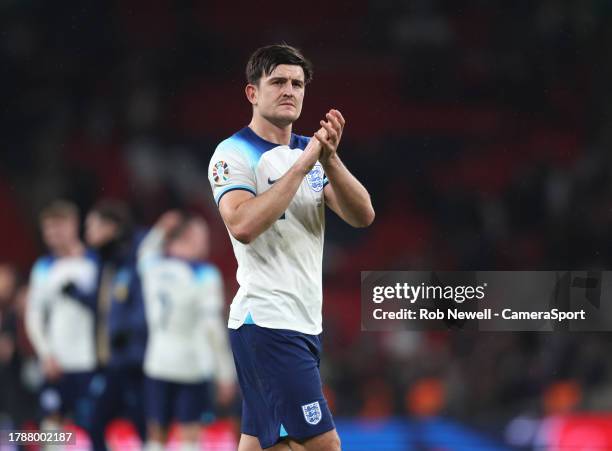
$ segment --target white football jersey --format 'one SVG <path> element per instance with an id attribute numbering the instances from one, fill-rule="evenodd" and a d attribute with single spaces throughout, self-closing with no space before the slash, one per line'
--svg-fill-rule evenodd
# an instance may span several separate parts
<path id="1" fill-rule="evenodd" d="M 323 189 L 327 182 L 321 164 L 317 163 L 305 178 L 284 214 L 268 229 L 249 244 L 242 244 L 229 234 L 238 264 L 237 279 L 240 287 L 232 302 L 229 317 L 229 327 L 234 329 L 251 320 L 259 326 L 277 329 L 289 329 L 308 334 L 319 334 L 322 330 L 322 261 L 324 238 L 325 218 Z M 290 145 L 280 145 L 269 142 L 256 135 L 250 128 L 246 127 L 218 145 L 211 159 L 209 167 L 209 179 L 217 205 L 224 195 L 233 190 L 245 190 L 257 195 L 264 193 L 293 165 L 307 145 L 310 138 L 292 134 Z"/>
<path id="2" fill-rule="evenodd" d="M 180 383 L 194 383 L 213 378 L 232 381 L 235 377 L 232 357 L 227 340 L 227 331 L 222 320 L 224 303 L 222 278 L 216 267 L 210 264 L 193 263 L 163 255 L 164 231 L 153 229 L 144 239 L 139 249 L 138 266 L 142 282 L 148 328 L 148 338 L 144 364 L 145 374 L 153 378 Z"/>
<path id="3" fill-rule="evenodd" d="M 62 288 L 71 282 L 85 295 L 94 295 L 97 283 L 97 263 L 92 253 L 79 257 L 57 258 L 50 256 L 40 258 L 32 268 L 26 314 L 27 333 L 40 359 L 50 356 L 56 359 L 64 372 L 93 371 L 96 365 L 95 330 L 95 316 L 92 308 L 62 293 Z"/>

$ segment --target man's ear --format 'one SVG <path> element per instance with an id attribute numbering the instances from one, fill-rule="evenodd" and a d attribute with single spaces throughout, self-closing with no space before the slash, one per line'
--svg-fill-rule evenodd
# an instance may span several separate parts
<path id="1" fill-rule="evenodd" d="M 245 89 L 245 93 L 248 100 L 252 105 L 257 105 L 257 86 L 250 83 L 246 85 Z"/>

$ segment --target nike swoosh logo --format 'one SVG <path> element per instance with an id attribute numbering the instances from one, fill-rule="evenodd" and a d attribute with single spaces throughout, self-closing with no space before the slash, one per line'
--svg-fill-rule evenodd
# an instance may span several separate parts
<path id="1" fill-rule="evenodd" d="M 268 184 L 271 185 L 277 182 L 278 180 L 279 179 L 272 180 L 269 176 L 268 178 Z"/>

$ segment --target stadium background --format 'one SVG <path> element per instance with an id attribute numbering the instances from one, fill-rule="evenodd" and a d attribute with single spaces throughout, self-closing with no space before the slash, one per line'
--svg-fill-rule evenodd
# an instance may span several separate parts
<path id="1" fill-rule="evenodd" d="M 147 227 L 167 208 L 184 207 L 202 213 L 212 225 L 214 262 L 222 268 L 229 302 L 235 290 L 235 263 L 228 237 L 216 211 L 206 176 L 206 166 L 217 142 L 248 122 L 251 114 L 243 93 L 245 60 L 258 45 L 285 41 L 302 49 L 315 65 L 315 79 L 307 90 L 304 112 L 294 131 L 309 136 L 330 106 L 340 109 L 348 120 L 340 151 L 346 163 L 371 192 L 378 217 L 368 230 L 353 230 L 328 215 L 324 277 L 325 360 L 322 371 L 346 449 L 401 449 L 436 450 L 534 448 L 612 449 L 612 364 L 609 334 L 517 333 L 361 333 L 359 315 L 359 270 L 460 269 L 605 269 L 611 264 L 612 126 L 612 3 L 606 0 L 510 0 L 359 0 L 351 2 L 257 3 L 125 0 L 121 2 L 6 0 L 0 2 L 0 217 L 0 309 L 24 311 L 23 290 L 32 261 L 43 251 L 36 225 L 38 210 L 57 196 L 74 200 L 85 213 L 97 199 L 112 197 L 128 200 L 140 224 Z M 4 423 L 32 418 L 32 353 L 22 333 L 0 340 L 0 396 Z M 16 290 L 11 286 L 12 267 L 18 274 Z"/>

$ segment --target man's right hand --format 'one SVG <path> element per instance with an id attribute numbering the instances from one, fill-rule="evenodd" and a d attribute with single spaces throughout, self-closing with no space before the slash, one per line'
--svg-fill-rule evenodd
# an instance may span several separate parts
<path id="1" fill-rule="evenodd" d="M 43 364 L 43 373 L 46 379 L 50 381 L 55 381 L 60 378 L 62 374 L 62 370 L 59 364 L 55 358 L 50 356 L 44 359 Z"/>
<path id="2" fill-rule="evenodd" d="M 256 196 L 249 192 L 241 190 L 232 191 L 223 196 L 219 204 L 219 211 L 229 231 L 235 239 L 244 244 L 250 243 L 266 230 L 272 226 L 286 210 L 305 177 L 309 173 L 320 158 L 322 146 L 320 142 L 313 136 L 304 150 L 288 171 L 269 189 L 265 192 Z M 317 133 L 328 133 L 323 127 Z"/>
<path id="3" fill-rule="evenodd" d="M 218 382 L 217 385 L 217 391 L 216 395 L 217 399 L 217 403 L 221 406 L 228 407 L 234 399 L 236 395 L 237 389 L 236 384 L 232 382 Z"/>
<path id="4" fill-rule="evenodd" d="M 313 136 L 304 150 L 302 154 L 295 163 L 294 167 L 298 168 L 305 176 L 310 172 L 320 157 L 321 153 L 322 146 L 319 140 L 314 136 Z M 322 128 L 317 131 L 317 133 L 326 133 L 325 129 Z"/>
<path id="5" fill-rule="evenodd" d="M 232 191 L 223 196 L 219 204 L 219 210 L 224 222 L 232 236 L 241 243 L 248 244 L 273 225 L 285 212 L 306 175 L 310 172 L 318 160 L 321 152 L 321 144 L 314 136 L 298 158 L 285 174 L 277 180 L 271 188 L 256 196 L 249 192 L 241 190 Z"/>

